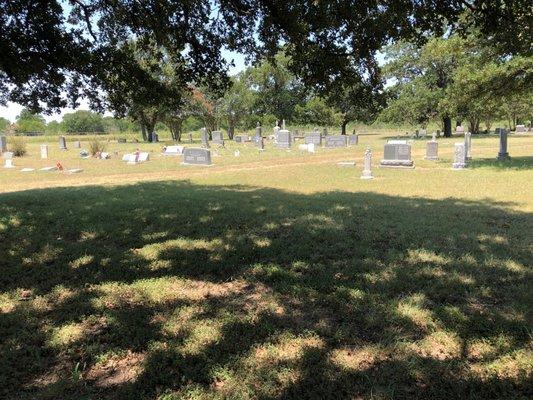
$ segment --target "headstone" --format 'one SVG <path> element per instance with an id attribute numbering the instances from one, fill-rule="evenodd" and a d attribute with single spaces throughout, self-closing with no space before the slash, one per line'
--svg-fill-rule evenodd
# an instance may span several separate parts
<path id="1" fill-rule="evenodd" d="M 202 128 L 200 131 L 201 140 L 202 144 L 203 147 L 208 148 L 210 147 L 209 142 L 209 136 L 206 128 Z"/>
<path id="2" fill-rule="evenodd" d="M 307 147 L 308 152 L 314 154 L 315 152 L 315 147 L 316 147 L 315 143 L 309 143 L 308 142 Z"/>
<path id="3" fill-rule="evenodd" d="M 419 136 L 423 138 L 425 138 L 427 135 L 427 130 L 425 129 L 421 129 L 419 132 Z"/>
<path id="4" fill-rule="evenodd" d="M 380 167 L 401 168 L 414 168 L 414 164 L 411 158 L 411 145 L 403 143 L 390 143 L 394 141 L 392 141 L 384 145 L 384 158 L 380 162 Z"/>
<path id="5" fill-rule="evenodd" d="M 40 145 L 40 151 L 41 159 L 47 159 L 48 157 L 48 145 L 44 144 Z"/>
<path id="6" fill-rule="evenodd" d="M 3 153 L 3 156 L 5 160 L 5 163 L 4 168 L 13 168 L 15 167 L 13 163 L 13 152 L 7 152 L 7 151 Z"/>
<path id="7" fill-rule="evenodd" d="M 327 136 L 328 135 L 328 131 L 327 128 L 323 128 L 323 133 L 322 131 L 323 136 Z"/>
<path id="8" fill-rule="evenodd" d="M 149 161 L 149 153 L 145 152 L 140 152 L 139 154 L 138 152 L 137 162 L 139 163 Z"/>
<path id="9" fill-rule="evenodd" d="M 357 145 L 358 143 L 358 135 L 356 134 L 351 135 L 347 136 L 348 142 L 348 146 L 353 145 Z"/>
<path id="10" fill-rule="evenodd" d="M 7 151 L 7 137 L 5 136 L 0 136 L 0 154 L 1 154 Z"/>
<path id="11" fill-rule="evenodd" d="M 224 140 L 222 131 L 213 131 L 212 134 L 212 142 L 216 144 L 223 145 L 224 145 Z"/>
<path id="12" fill-rule="evenodd" d="M 57 169 L 57 167 L 55 166 L 51 166 L 49 167 L 44 167 L 39 169 L 39 171 L 47 172 L 56 171 Z"/>
<path id="13" fill-rule="evenodd" d="M 408 144 L 407 140 L 398 139 L 396 140 L 388 140 L 387 144 L 406 144 L 406 145 Z"/>
<path id="14" fill-rule="evenodd" d="M 262 139 L 262 128 L 258 122 L 256 129 L 255 127 L 255 140 L 257 141 L 260 136 Z"/>
<path id="15" fill-rule="evenodd" d="M 361 180 L 362 179 L 366 180 L 373 179 L 372 170 L 371 172 L 372 162 L 372 153 L 369 147 L 365 151 L 363 165 L 363 171 L 361 176 Z"/>
<path id="16" fill-rule="evenodd" d="M 432 141 L 436 141 L 437 135 L 436 131 L 435 133 L 434 131 L 432 134 Z"/>
<path id="17" fill-rule="evenodd" d="M 128 141 L 124 138 L 118 138 L 117 142 L 120 143 L 125 143 Z"/>
<path id="18" fill-rule="evenodd" d="M 36 170 L 33 168 L 24 168 L 19 171 L 24 172 L 32 172 Z"/>
<path id="19" fill-rule="evenodd" d="M 210 150 L 202 148 L 185 148 L 183 152 L 183 164 L 190 165 L 212 165 L 211 156 Z"/>
<path id="20" fill-rule="evenodd" d="M 241 137 L 241 141 L 244 142 L 250 142 L 251 140 L 250 136 L 245 134 L 242 134 Z"/>
<path id="21" fill-rule="evenodd" d="M 67 150 L 66 141 L 66 140 L 64 136 L 60 136 L 59 139 L 59 148 L 62 150 Z"/>
<path id="22" fill-rule="evenodd" d="M 280 148 L 290 148 L 292 143 L 292 140 L 290 131 L 286 130 L 279 130 L 277 136 L 277 147 Z"/>
<path id="23" fill-rule="evenodd" d="M 322 144 L 322 135 L 316 130 L 311 133 L 305 135 L 305 144 L 313 144 L 317 146 L 321 146 Z"/>
<path id="24" fill-rule="evenodd" d="M 237 135 L 235 136 L 234 137 L 234 141 L 237 143 L 242 143 L 243 141 L 243 140 L 242 136 L 238 135 Z"/>
<path id="25" fill-rule="evenodd" d="M 328 135 L 326 136 L 325 137 L 325 147 L 327 148 L 331 148 L 346 147 L 347 145 L 347 140 L 346 135 Z"/>
<path id="26" fill-rule="evenodd" d="M 264 150 L 264 140 L 262 136 L 256 136 L 254 139 L 254 143 L 256 147 L 260 150 Z"/>
<path id="27" fill-rule="evenodd" d="M 81 148 L 81 145 L 80 141 L 74 141 L 73 143 L 73 147 L 76 148 Z"/>
<path id="28" fill-rule="evenodd" d="M 238 149 L 234 151 L 234 156 L 236 157 L 240 157 L 240 152 Z"/>
<path id="29" fill-rule="evenodd" d="M 516 125 L 516 132 L 518 133 L 522 133 L 527 131 L 525 125 Z"/>
<path id="30" fill-rule="evenodd" d="M 454 152 L 454 162 L 452 166 L 453 170 L 460 170 L 466 168 L 467 164 L 466 153 L 466 147 L 464 142 L 460 142 L 462 143 L 455 143 Z"/>
<path id="31" fill-rule="evenodd" d="M 129 164 L 137 164 L 143 162 L 149 161 L 149 153 L 145 152 L 137 152 L 130 154 L 126 154 L 122 157 L 122 161 L 126 161 L 128 165 Z"/>
<path id="32" fill-rule="evenodd" d="M 177 156 L 182 154 L 184 149 L 184 146 L 180 146 L 175 145 L 171 146 L 167 146 L 164 148 L 163 155 L 166 156 Z"/>
<path id="33" fill-rule="evenodd" d="M 471 133 L 469 132 L 465 132 L 465 136 L 464 138 L 465 142 L 466 158 L 468 160 L 472 159 L 471 158 L 471 145 L 472 147 L 471 140 Z"/>
<path id="34" fill-rule="evenodd" d="M 76 168 L 78 169 L 68 169 L 66 172 L 71 174 L 83 172 L 83 169 Z"/>
<path id="35" fill-rule="evenodd" d="M 283 118 L 281 128 L 282 130 L 286 130 L 285 120 Z"/>
<path id="36" fill-rule="evenodd" d="M 435 161 L 439 159 L 438 156 L 438 142 L 435 140 L 431 140 L 426 143 L 426 154 L 425 159 Z"/>
<path id="37" fill-rule="evenodd" d="M 499 160 L 506 160 L 510 159 L 507 148 L 507 136 L 508 134 L 506 129 L 502 129 L 500 128 L 499 134 L 500 142 L 499 140 L 500 146 L 499 152 L 497 158 Z"/>
<path id="38" fill-rule="evenodd" d="M 277 126 L 275 126 L 273 130 L 274 139 L 277 143 L 278 137 L 278 133 L 280 130 L 281 129 Z"/>
<path id="39" fill-rule="evenodd" d="M 464 129 L 463 127 L 459 125 L 459 126 L 456 127 L 456 133 L 460 134 L 464 133 Z"/>

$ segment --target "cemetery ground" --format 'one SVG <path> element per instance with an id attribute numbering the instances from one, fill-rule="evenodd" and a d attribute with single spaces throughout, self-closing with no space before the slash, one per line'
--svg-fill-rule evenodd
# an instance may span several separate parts
<path id="1" fill-rule="evenodd" d="M 55 139 L 49 143 L 50 159 L 39 160 L 39 138 L 28 141 L 29 156 L 15 159 L 15 166 L 39 168 L 60 161 L 67 167 L 85 170 L 77 174 L 0 170 L 0 228 L 0 399 L 155 399 L 451 399 L 527 399 L 533 395 L 532 299 L 533 225 L 533 134 L 509 136 L 510 161 L 496 161 L 499 140 L 492 134 L 473 137 L 472 159 L 467 170 L 452 171 L 453 144 L 461 138 L 439 139 L 439 162 L 423 160 L 426 139 L 413 142 L 414 170 L 377 169 L 386 138 L 395 135 L 386 133 L 361 135 L 358 146 L 307 153 L 274 149 L 269 143 L 262 155 L 251 145 L 228 143 L 226 150 L 212 147 L 214 167 L 181 166 L 181 157 L 160 157 L 161 144 L 108 143 L 111 160 L 79 159 L 79 148 L 60 153 Z M 114 152 L 126 153 L 138 147 L 151 152 L 151 162 L 126 166 Z M 362 154 L 367 145 L 373 149 L 374 180 L 361 181 Z M 356 167 L 339 167 L 337 161 L 356 160 Z"/>

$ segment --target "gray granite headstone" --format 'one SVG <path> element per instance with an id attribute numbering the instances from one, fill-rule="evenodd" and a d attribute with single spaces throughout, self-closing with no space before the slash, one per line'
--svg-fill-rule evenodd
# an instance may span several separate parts
<path id="1" fill-rule="evenodd" d="M 7 137 L 5 136 L 0 136 L 0 154 L 6 152 L 7 150 Z"/>
<path id="2" fill-rule="evenodd" d="M 74 141 L 73 143 L 73 147 L 76 148 L 81 148 L 81 145 L 80 141 Z"/>
<path id="3" fill-rule="evenodd" d="M 500 146 L 499 151 L 497 158 L 499 160 L 506 160 L 510 159 L 507 148 L 507 139 L 508 133 L 506 129 L 504 129 L 500 128 L 499 135 L 499 142 Z"/>
<path id="4" fill-rule="evenodd" d="M 183 164 L 200 165 L 211 165 L 212 163 L 211 158 L 211 154 L 210 150 L 203 148 L 185 148 L 183 151 Z"/>
<path id="5" fill-rule="evenodd" d="M 243 140 L 242 136 L 238 135 L 237 135 L 235 136 L 234 137 L 234 141 L 237 143 L 242 143 L 243 141 Z"/>
<path id="6" fill-rule="evenodd" d="M 292 144 L 292 139 L 290 131 L 286 130 L 279 130 L 277 134 L 277 147 L 280 148 L 290 148 Z"/>
<path id="7" fill-rule="evenodd" d="M 358 143 L 358 137 L 360 137 L 356 134 L 351 135 L 347 136 L 348 141 L 348 145 L 357 145 Z"/>
<path id="8" fill-rule="evenodd" d="M 363 165 L 363 171 L 361 177 L 361 179 L 366 179 L 364 180 L 373 179 L 372 170 L 371 172 L 372 158 L 372 153 L 371 151 L 368 147 L 365 151 Z"/>
<path id="9" fill-rule="evenodd" d="M 322 144 L 322 136 L 319 131 L 315 131 L 311 133 L 305 135 L 305 144 L 314 144 L 317 146 L 321 146 Z"/>
<path id="10" fill-rule="evenodd" d="M 64 136 L 60 136 L 59 139 L 59 148 L 62 150 L 67 150 L 66 141 L 66 140 Z"/>
<path id="11" fill-rule="evenodd" d="M 452 167 L 453 169 L 458 170 L 466 168 L 467 164 L 466 153 L 466 147 L 464 142 L 460 142 L 462 143 L 455 143 L 454 150 L 454 161 Z"/>
<path id="12" fill-rule="evenodd" d="M 212 131 L 212 142 L 216 144 L 223 145 L 224 145 L 224 140 L 222 131 Z"/>
<path id="13" fill-rule="evenodd" d="M 331 148 L 346 147 L 347 145 L 347 140 L 346 135 L 328 135 L 326 136 L 325 137 L 325 147 L 327 148 Z"/>
<path id="14" fill-rule="evenodd" d="M 411 158 L 411 145 L 402 143 L 387 143 L 384 147 L 384 158 L 380 162 L 380 167 L 401 168 L 413 168 L 414 164 Z"/>
<path id="15" fill-rule="evenodd" d="M 210 147 L 209 142 L 209 136 L 206 128 L 202 128 L 200 131 L 201 142 L 203 147 L 208 148 Z"/>
<path id="16" fill-rule="evenodd" d="M 459 126 L 456 127 L 456 133 L 464 133 L 464 129 L 463 127 L 459 125 Z"/>
<path id="17" fill-rule="evenodd" d="M 438 154 L 438 142 L 435 140 L 431 140 L 426 143 L 426 154 L 425 159 L 435 161 L 439 159 Z"/>
<path id="18" fill-rule="evenodd" d="M 254 143 L 256 147 L 260 150 L 264 150 L 264 140 L 262 136 L 255 136 L 254 139 Z"/>
<path id="19" fill-rule="evenodd" d="M 262 128 L 258 122 L 256 129 L 255 127 L 255 138 L 262 137 Z"/>
<path id="20" fill-rule="evenodd" d="M 527 131 L 525 125 L 516 125 L 516 132 L 518 133 L 522 133 Z"/>

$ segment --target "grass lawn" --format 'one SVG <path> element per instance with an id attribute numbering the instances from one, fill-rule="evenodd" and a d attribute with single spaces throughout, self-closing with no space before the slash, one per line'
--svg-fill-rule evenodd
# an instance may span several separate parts
<path id="1" fill-rule="evenodd" d="M 160 145 L 108 143 L 112 160 L 80 160 L 75 149 L 60 153 L 56 141 L 50 143 L 50 160 L 39 160 L 39 138 L 28 142 L 29 156 L 14 159 L 19 168 L 53 165 L 58 161 L 71 168 L 84 168 L 78 175 L 0 169 L 0 245 L 0 399 L 391 399 L 529 399 L 533 394 L 533 282 L 533 135 L 509 136 L 510 162 L 497 162 L 498 138 L 482 135 L 473 138 L 473 159 L 467 171 L 451 171 L 453 145 L 459 138 L 439 139 L 440 162 L 424 161 L 425 141 L 413 143 L 414 170 L 377 169 L 387 133 L 362 135 L 358 146 L 339 150 L 321 150 L 315 155 L 273 149 L 270 144 L 262 155 L 251 146 L 230 143 L 226 149 L 216 149 L 213 168 L 182 166 L 179 159 L 159 156 Z M 120 161 L 121 154 L 138 146 L 152 152 L 150 162 L 129 167 Z M 374 151 L 374 181 L 360 181 L 363 151 L 368 144 Z M 357 167 L 339 167 L 337 161 L 356 160 Z"/>

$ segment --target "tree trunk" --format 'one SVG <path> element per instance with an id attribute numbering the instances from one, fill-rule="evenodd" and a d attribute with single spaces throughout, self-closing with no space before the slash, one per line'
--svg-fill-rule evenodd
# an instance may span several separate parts
<path id="1" fill-rule="evenodd" d="M 228 118 L 228 138 L 231 140 L 233 140 L 234 135 L 235 131 L 235 122 L 232 118 Z"/>
<path id="2" fill-rule="evenodd" d="M 444 118 L 443 116 L 443 133 L 444 137 L 450 137 L 452 136 L 451 125 L 452 127 L 452 122 L 450 117 L 449 116 L 445 116 Z"/>
<path id="3" fill-rule="evenodd" d="M 490 119 L 486 119 L 485 122 L 486 131 L 487 133 L 490 132 L 492 124 L 492 121 Z"/>
<path id="4" fill-rule="evenodd" d="M 341 135 L 346 135 L 346 127 L 349 121 L 345 119 L 343 119 L 341 127 Z"/>
<path id="5" fill-rule="evenodd" d="M 147 141 L 147 136 L 146 127 L 144 122 L 140 122 L 141 130 L 143 141 Z"/>
<path id="6" fill-rule="evenodd" d="M 171 132 L 173 142 L 174 141 L 181 142 L 182 132 L 182 121 L 176 121 L 173 121 L 168 124 Z"/>

